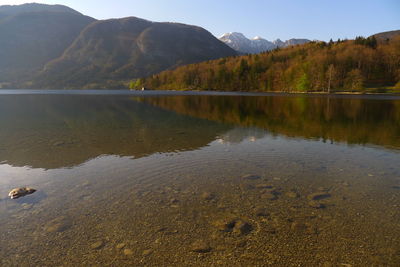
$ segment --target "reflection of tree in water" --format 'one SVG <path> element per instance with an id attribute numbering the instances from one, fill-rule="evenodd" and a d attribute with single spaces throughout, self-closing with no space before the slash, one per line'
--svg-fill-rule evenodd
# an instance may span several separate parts
<path id="1" fill-rule="evenodd" d="M 4 161 L 15 166 L 28 166 L 46 168 L 72 167 L 93 158 L 106 154 L 129 156 L 137 158 L 159 152 L 171 152 L 197 149 L 204 146 L 213 141 L 216 137 L 231 127 L 222 124 L 181 115 L 133 101 L 126 97 L 100 96 L 0 96 L 0 103 L 0 162 Z"/>
<path id="2" fill-rule="evenodd" d="M 400 101 L 349 97 L 333 97 L 281 96 L 256 97 L 236 96 L 232 97 L 222 96 L 177 96 L 169 97 L 142 98 L 137 100 L 159 107 L 200 118 L 243 126 L 262 128 L 273 134 L 278 134 L 295 137 L 328 140 L 332 142 L 346 142 L 350 144 L 367 144 L 378 145 L 393 148 L 400 149 Z"/>

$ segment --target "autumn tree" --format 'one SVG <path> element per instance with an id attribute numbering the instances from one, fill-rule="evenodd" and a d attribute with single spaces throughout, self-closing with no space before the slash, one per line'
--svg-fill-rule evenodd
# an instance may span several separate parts
<path id="1" fill-rule="evenodd" d="M 358 69 L 352 69 L 347 75 L 345 82 L 345 86 L 346 88 L 352 90 L 350 91 L 361 90 L 365 87 L 363 85 L 364 83 L 364 78 L 362 75 L 361 71 Z"/>

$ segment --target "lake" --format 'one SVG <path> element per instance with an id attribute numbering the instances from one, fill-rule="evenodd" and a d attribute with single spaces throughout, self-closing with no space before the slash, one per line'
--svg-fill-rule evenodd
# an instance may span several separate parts
<path id="1" fill-rule="evenodd" d="M 255 94 L 164 93 L 156 92 L 65 91 L 17 91 L 7 90 L 0 93 L 0 266 L 277 266 L 400 266 L 400 97 Z M 35 188 L 36 193 L 14 200 L 6 196 L 11 189 L 24 186 Z"/>

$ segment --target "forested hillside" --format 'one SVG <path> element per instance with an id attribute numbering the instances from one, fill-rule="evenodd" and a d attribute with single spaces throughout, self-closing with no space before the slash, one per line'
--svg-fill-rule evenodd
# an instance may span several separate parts
<path id="1" fill-rule="evenodd" d="M 400 36 L 396 36 L 390 39 L 379 41 L 374 36 L 367 38 L 359 37 L 354 40 L 331 42 L 314 42 L 254 55 L 232 57 L 184 66 L 171 71 L 165 71 L 153 76 L 131 82 L 131 88 L 139 88 L 143 86 L 153 89 L 180 90 L 209 90 L 232 91 L 270 91 L 303 92 L 322 91 L 331 92 L 336 90 L 355 91 L 363 91 L 367 88 L 389 87 L 394 88 L 400 88 Z"/>
<path id="2" fill-rule="evenodd" d="M 182 65 L 200 62 L 207 60 L 236 55 L 235 51 L 220 41 L 205 29 L 195 26 L 176 23 L 163 23 L 153 22 L 134 17 L 118 19 L 102 20 L 93 23 L 84 29 L 70 47 L 64 52 L 62 56 L 46 64 L 43 70 L 34 80 L 33 87 L 42 88 L 78 89 L 83 88 L 120 88 L 124 86 L 120 81 L 127 81 L 131 78 L 137 78 L 147 76 L 171 68 L 175 68 Z"/>

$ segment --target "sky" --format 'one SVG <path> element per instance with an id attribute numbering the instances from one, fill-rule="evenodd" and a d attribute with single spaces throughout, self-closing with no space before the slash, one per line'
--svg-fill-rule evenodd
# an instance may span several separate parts
<path id="1" fill-rule="evenodd" d="M 305 38 L 313 40 L 346 39 L 352 39 L 358 36 L 369 36 L 375 33 L 392 30 L 400 30 L 400 0 L 112 0 L 37 0 L 36 3 L 55 4 L 60 4 L 68 6 L 86 15 L 99 19 L 104 19 L 134 16 L 154 21 L 167 22 L 177 22 L 201 26 L 218 37 L 227 32 L 240 32 L 251 38 L 257 36 L 270 40 L 280 39 L 285 40 L 292 38 Z M 12 5 L 32 2 L 24 0 L 0 0 L 0 5 Z"/>

